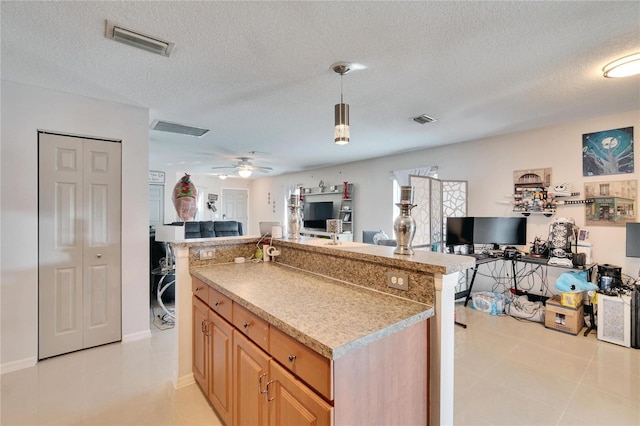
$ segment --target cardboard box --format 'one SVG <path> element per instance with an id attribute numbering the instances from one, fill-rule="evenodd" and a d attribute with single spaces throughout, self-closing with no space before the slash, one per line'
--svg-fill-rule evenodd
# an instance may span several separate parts
<path id="1" fill-rule="evenodd" d="M 576 309 L 563 306 L 561 302 L 561 297 L 558 295 L 548 299 L 546 303 L 545 327 L 556 330 L 575 335 L 578 334 L 584 325 L 584 306 L 580 305 L 580 307 Z"/>
<path id="2" fill-rule="evenodd" d="M 575 309 L 579 308 L 583 303 L 583 292 L 571 293 L 563 292 L 561 295 L 561 305 L 570 308 Z"/>

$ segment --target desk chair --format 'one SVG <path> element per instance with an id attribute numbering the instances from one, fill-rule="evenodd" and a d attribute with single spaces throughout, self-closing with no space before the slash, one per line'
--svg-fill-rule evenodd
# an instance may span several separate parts
<path id="1" fill-rule="evenodd" d="M 374 236 L 380 231 L 374 230 L 363 230 L 362 233 L 362 241 L 363 243 L 374 244 Z"/>

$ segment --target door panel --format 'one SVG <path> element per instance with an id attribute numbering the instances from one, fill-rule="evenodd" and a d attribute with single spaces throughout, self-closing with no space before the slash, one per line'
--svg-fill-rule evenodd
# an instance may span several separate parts
<path id="1" fill-rule="evenodd" d="M 78 325 L 79 315 L 77 311 L 78 302 L 77 298 L 79 294 L 77 290 L 77 283 L 75 278 L 77 272 L 76 268 L 60 268 L 55 271 L 55 294 L 54 299 L 56 303 L 55 307 L 55 335 L 61 335 L 67 333 L 73 333 L 76 329 Z"/>
<path id="2" fill-rule="evenodd" d="M 121 173 L 121 147 L 119 143 L 85 140 L 84 145 L 84 180 L 85 196 L 83 212 L 84 222 L 84 266 L 84 321 L 83 348 L 95 346 L 120 340 L 121 336 L 121 247 L 120 243 L 121 215 L 120 209 L 121 191 L 120 181 Z"/>
<path id="3" fill-rule="evenodd" d="M 155 227 L 164 225 L 164 185 L 150 184 L 149 187 L 149 224 Z"/>
<path id="4" fill-rule="evenodd" d="M 45 142 L 41 138 L 39 146 L 39 355 L 40 359 L 82 348 L 83 335 L 82 288 L 83 277 L 82 264 L 83 253 L 82 232 L 82 172 L 79 167 L 82 157 L 82 141 L 78 139 L 53 136 Z"/>
<path id="5" fill-rule="evenodd" d="M 119 340 L 121 336 L 121 255 L 120 240 L 121 224 L 120 211 L 121 143 L 94 140 L 68 136 L 39 133 L 39 359 Z"/>
<path id="6" fill-rule="evenodd" d="M 248 191 L 243 189 L 223 189 L 222 192 L 222 205 L 221 203 L 223 218 L 225 220 L 234 220 L 242 223 L 245 236 L 248 232 L 247 224 L 248 222 Z"/>
<path id="7" fill-rule="evenodd" d="M 263 352 L 260 348 L 250 341 L 241 333 L 234 330 L 233 335 L 234 352 L 233 365 L 233 380 L 234 386 L 233 390 L 234 396 L 232 404 L 233 410 L 233 425 L 238 426 L 245 425 L 264 426 L 268 425 L 268 410 L 264 394 L 260 394 L 259 384 L 266 385 L 265 377 L 268 373 L 269 363 L 269 356 Z"/>
<path id="8" fill-rule="evenodd" d="M 271 380 L 274 384 L 268 393 L 269 401 L 270 425 L 293 425 L 300 426 L 327 425 L 331 425 L 332 407 L 317 395 L 303 383 L 275 362 L 271 360 L 270 365 Z"/>

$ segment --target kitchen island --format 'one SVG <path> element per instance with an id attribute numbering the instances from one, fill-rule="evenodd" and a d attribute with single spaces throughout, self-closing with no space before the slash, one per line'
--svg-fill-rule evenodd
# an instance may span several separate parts
<path id="1" fill-rule="evenodd" d="M 333 381 L 328 392 L 338 392 L 338 380 L 352 371 L 351 383 L 362 382 L 355 367 L 358 363 L 348 362 L 349 358 L 358 359 L 361 351 L 374 350 L 376 346 L 394 342 L 385 351 L 392 355 L 402 342 L 416 341 L 416 334 L 428 343 L 428 353 L 423 361 L 414 357 L 418 363 L 426 364 L 425 369 L 416 373 L 427 389 L 425 403 L 429 420 L 423 423 L 440 424 L 453 423 L 453 299 L 459 272 L 473 265 L 473 258 L 418 251 L 412 256 L 393 255 L 393 248 L 354 243 L 335 246 L 326 246 L 326 240 L 278 240 L 274 243 L 281 253 L 272 264 L 230 264 L 236 256 L 249 258 L 255 250 L 256 236 L 172 242 L 177 254 L 177 286 L 176 295 L 178 338 L 178 364 L 176 374 L 176 387 L 193 383 L 192 364 L 191 270 L 195 282 L 200 281 L 230 300 L 241 309 L 245 310 L 279 333 L 330 360 Z M 344 312 L 361 310 L 379 323 L 372 324 L 343 317 L 330 326 L 330 315 L 323 317 L 321 311 L 331 312 L 330 308 L 345 297 L 323 302 L 320 294 L 339 293 L 344 289 L 372 294 L 381 304 L 371 299 L 360 305 L 345 305 L 337 311 Z M 308 279 L 320 293 L 303 290 L 298 295 L 305 298 L 306 303 L 291 304 L 286 295 L 294 292 L 294 283 Z M 377 310 L 372 307 L 385 305 L 392 297 L 410 310 L 385 322 L 384 308 Z M 408 274 L 408 290 L 388 288 L 386 275 L 390 270 Z M 410 351 L 421 352 L 415 347 L 398 350 L 400 363 L 390 365 L 391 369 L 411 364 Z M 377 399 L 391 390 L 370 386 L 363 392 L 377 401 L 386 401 Z M 280 293 L 267 291 L 263 295 L 255 288 L 249 290 L 250 285 L 260 286 L 258 282 L 276 285 Z M 231 276 L 249 276 L 255 272 L 256 282 L 242 284 Z M 304 311 L 308 321 L 300 321 L 291 309 Z M 214 252 L 214 259 L 200 259 L 203 251 Z M 341 402 L 336 399 L 336 425 L 340 417 Z M 355 323 L 355 332 L 348 331 L 347 323 Z M 392 357 L 388 355 L 380 366 L 380 371 Z M 331 403 L 338 394 L 323 397 Z M 281 282 L 275 278 L 279 273 L 287 279 Z M 272 350 L 267 344 L 263 349 L 267 352 Z M 329 291 L 324 285 L 334 286 Z"/>

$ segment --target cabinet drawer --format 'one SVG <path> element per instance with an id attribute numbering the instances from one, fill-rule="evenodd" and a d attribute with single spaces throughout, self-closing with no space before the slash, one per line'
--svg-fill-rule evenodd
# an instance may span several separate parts
<path id="1" fill-rule="evenodd" d="M 232 318 L 232 301 L 226 296 L 214 289 L 209 286 L 208 299 L 208 305 L 216 312 L 226 320 L 231 322 Z"/>
<path id="2" fill-rule="evenodd" d="M 272 326 L 270 332 L 270 353 L 279 363 L 292 372 L 326 398 L 332 400 L 331 390 L 332 384 L 331 361 L 325 357 L 316 352 Z"/>
<path id="3" fill-rule="evenodd" d="M 208 292 L 209 286 L 200 280 L 196 278 L 192 277 L 192 291 L 194 295 L 206 303 L 208 302 Z"/>
<path id="4" fill-rule="evenodd" d="M 268 323 L 247 310 L 236 303 L 233 303 L 233 325 L 241 332 L 249 338 L 264 350 L 268 352 L 269 346 L 269 327 Z"/>

